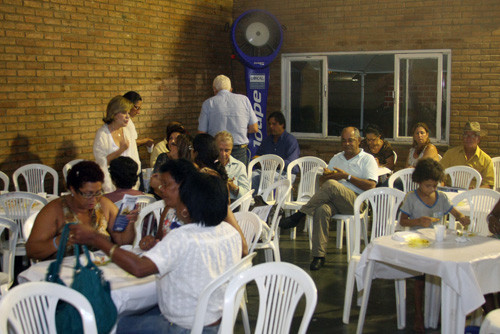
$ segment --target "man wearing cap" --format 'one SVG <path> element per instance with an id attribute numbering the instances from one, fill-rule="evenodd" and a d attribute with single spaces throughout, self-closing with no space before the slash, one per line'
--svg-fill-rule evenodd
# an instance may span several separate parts
<path id="1" fill-rule="evenodd" d="M 482 177 L 481 188 L 492 188 L 494 184 L 494 174 L 493 165 L 491 157 L 478 147 L 481 137 L 481 130 L 479 122 L 467 122 L 464 128 L 463 137 L 463 146 L 455 147 L 448 150 L 439 163 L 445 168 L 462 165 L 472 167 L 480 173 Z"/>
<path id="2" fill-rule="evenodd" d="M 226 130 L 233 136 L 234 141 L 232 153 L 231 155 L 245 164 L 245 167 L 248 163 L 247 156 L 247 148 L 249 141 L 246 134 L 258 132 L 258 121 L 249 99 L 244 95 L 232 93 L 231 82 L 229 78 L 223 75 L 218 75 L 213 82 L 213 88 L 214 96 L 204 101 L 199 118 L 199 124 L 198 129 L 200 133 L 207 133 L 214 136 L 219 132 Z"/>

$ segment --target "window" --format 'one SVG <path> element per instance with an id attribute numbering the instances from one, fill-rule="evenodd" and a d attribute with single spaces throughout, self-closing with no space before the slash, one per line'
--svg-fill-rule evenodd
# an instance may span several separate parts
<path id="1" fill-rule="evenodd" d="M 296 55 L 282 54 L 282 107 L 288 120 L 288 130 L 299 138 L 322 138 L 339 136 L 343 127 L 352 125 L 362 129 L 371 123 L 379 125 L 384 132 L 386 138 L 396 141 L 411 141 L 411 129 L 416 122 L 426 122 L 431 130 L 430 136 L 436 142 L 448 143 L 449 125 L 449 92 L 451 52 L 447 50 L 433 50 L 431 51 L 410 51 L 320 54 Z"/>

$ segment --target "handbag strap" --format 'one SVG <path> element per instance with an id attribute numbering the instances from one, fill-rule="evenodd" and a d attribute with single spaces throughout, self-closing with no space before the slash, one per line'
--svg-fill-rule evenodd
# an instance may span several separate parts
<path id="1" fill-rule="evenodd" d="M 100 270 L 93 262 L 90 256 L 90 254 L 86 245 L 82 245 L 76 244 L 75 247 L 75 257 L 76 259 L 75 270 L 81 269 L 82 265 L 80 261 L 80 246 L 81 246 L 87 259 L 87 262 L 86 267 L 91 268 L 95 268 L 95 269 L 100 271 Z"/>
<path id="2" fill-rule="evenodd" d="M 69 233 L 69 226 L 76 223 L 67 223 L 63 228 L 61 235 L 60 241 L 58 247 L 56 261 L 52 262 L 48 269 L 47 276 L 47 280 L 53 282 L 60 281 L 59 272 L 60 274 L 60 269 L 64 256 L 66 249 Z"/>

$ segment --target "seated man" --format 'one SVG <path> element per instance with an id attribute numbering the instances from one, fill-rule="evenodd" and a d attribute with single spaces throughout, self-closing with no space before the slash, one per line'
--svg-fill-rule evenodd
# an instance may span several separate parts
<path id="1" fill-rule="evenodd" d="M 286 124 L 284 116 L 281 112 L 272 112 L 268 118 L 268 136 L 264 138 L 261 145 L 258 149 L 254 158 L 266 154 L 274 154 L 280 156 L 285 162 L 284 172 L 283 178 L 286 178 L 286 171 L 289 163 L 299 158 L 300 151 L 298 142 L 296 138 L 285 130 Z M 260 170 L 255 170 L 252 174 L 252 189 L 257 189 L 260 181 Z M 298 173 L 298 168 L 294 168 L 293 172 L 294 174 Z M 295 181 L 292 178 L 292 183 Z"/>
<path id="2" fill-rule="evenodd" d="M 471 167 L 478 171 L 482 177 L 481 188 L 492 188 L 494 184 L 494 174 L 493 165 L 491 157 L 479 148 L 481 133 L 480 124 L 477 122 L 467 122 L 464 128 L 463 137 L 463 146 L 455 147 L 448 150 L 444 155 L 440 162 L 444 169 L 454 166 L 463 165 Z M 474 180 L 471 186 L 475 186 Z"/>
<path id="3" fill-rule="evenodd" d="M 233 136 L 227 131 L 222 131 L 216 134 L 215 139 L 216 144 L 219 150 L 219 160 L 225 168 L 228 175 L 228 185 L 230 193 L 230 197 L 231 201 L 236 200 L 250 190 L 250 186 L 245 165 L 240 161 L 231 156 L 233 144 Z"/>
<path id="4" fill-rule="evenodd" d="M 348 127 L 343 129 L 341 136 L 341 143 L 344 151 L 333 156 L 322 178 L 326 180 L 316 194 L 296 213 L 284 219 L 279 226 L 283 228 L 291 228 L 297 226 L 301 220 L 307 215 L 313 216 L 312 254 L 314 258 L 310 266 L 310 270 L 318 270 L 324 265 L 329 233 L 329 223 L 333 214 L 354 214 L 353 210 L 354 202 L 358 194 L 375 187 L 378 179 L 377 172 L 377 163 L 374 157 L 359 148 L 361 140 L 359 130 L 353 127 Z"/>

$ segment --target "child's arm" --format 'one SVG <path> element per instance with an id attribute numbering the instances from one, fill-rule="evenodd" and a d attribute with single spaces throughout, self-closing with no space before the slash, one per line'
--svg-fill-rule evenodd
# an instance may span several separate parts
<path id="1" fill-rule="evenodd" d="M 400 221 L 401 222 L 399 222 L 401 226 L 406 226 L 410 227 L 415 226 L 426 227 L 430 227 L 433 221 L 433 218 L 431 217 L 424 216 L 419 218 L 411 219 L 410 219 L 408 215 L 402 212 L 401 211 Z"/>
<path id="2" fill-rule="evenodd" d="M 464 215 L 459 211 L 455 208 L 454 208 L 449 212 L 464 226 L 468 226 L 470 223 L 470 218 Z"/>

